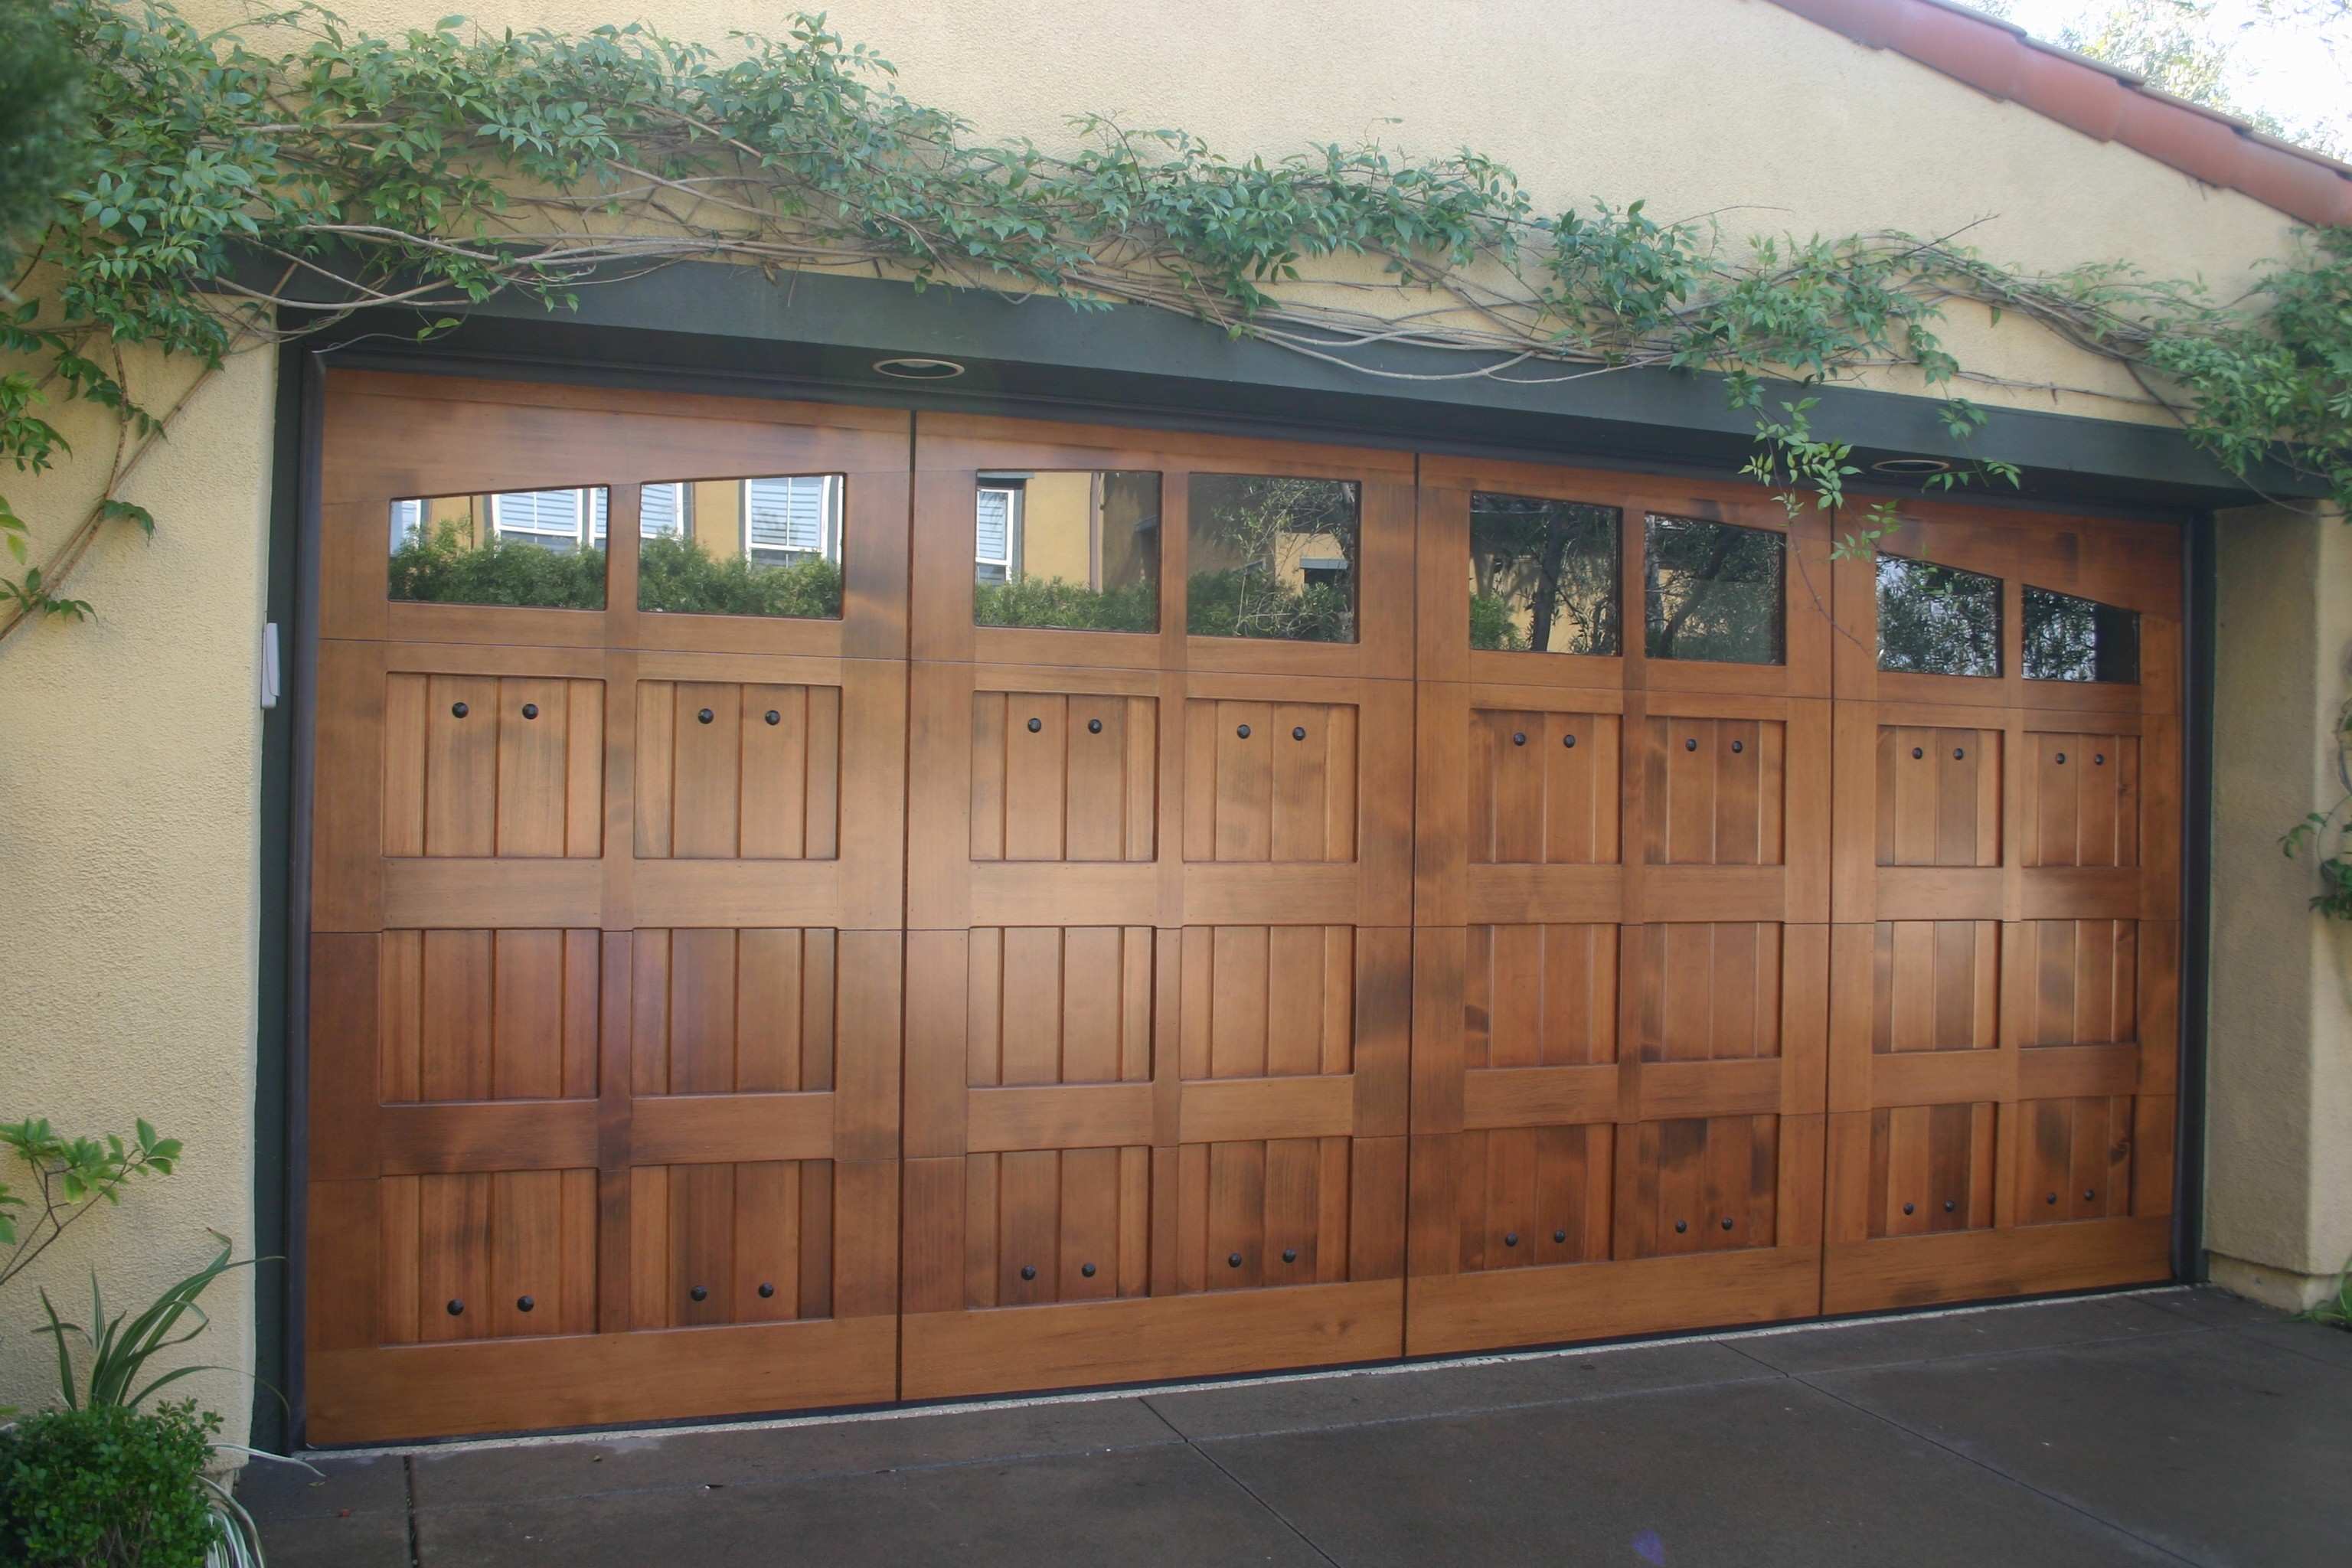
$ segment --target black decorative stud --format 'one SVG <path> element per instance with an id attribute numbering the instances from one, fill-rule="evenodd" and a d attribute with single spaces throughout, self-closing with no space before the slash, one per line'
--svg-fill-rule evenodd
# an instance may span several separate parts
<path id="1" fill-rule="evenodd" d="M 1724 1216 L 1721 1220 L 1721 1226 L 1725 1231 L 1729 1231 L 1735 1228 L 1735 1219 L 1731 1216 Z"/>
<path id="2" fill-rule="evenodd" d="M 1919 747 L 1913 747 L 1911 756 L 1916 760 L 1924 759 L 1924 749 Z"/>
<path id="3" fill-rule="evenodd" d="M 454 717 L 460 719 L 467 717 L 470 710 L 468 704 L 463 701 L 453 702 L 450 711 Z"/>
<path id="4" fill-rule="evenodd" d="M 1687 1232 L 1687 1222 L 1678 1219 L 1675 1224 L 1675 1229 L 1677 1234 Z"/>
<path id="5" fill-rule="evenodd" d="M 2094 766 L 2104 765 L 2105 758 L 2104 753 L 2095 753 L 2094 760 Z"/>
<path id="6" fill-rule="evenodd" d="M 2054 1191 L 2048 1194 L 2045 1200 L 2046 1204 L 2053 1205 L 2058 1202 L 2058 1195 Z"/>
<path id="7" fill-rule="evenodd" d="M 1237 1251 L 1229 1255 L 1228 1261 L 1229 1268 L 1239 1268 L 1243 1262 L 1243 1255 Z"/>
<path id="8" fill-rule="evenodd" d="M 767 710 L 764 715 L 764 721 L 771 726 L 780 725 L 781 721 L 781 715 L 779 710 L 772 709 Z"/>
<path id="9" fill-rule="evenodd" d="M 1957 1207 L 1956 1200 L 1947 1199 L 1943 1205 L 1944 1212 L 1948 1213 L 1955 1212 Z"/>
<path id="10" fill-rule="evenodd" d="M 532 1311 L 535 1307 L 535 1299 L 528 1294 L 518 1299 L 516 1305 L 519 1310 L 527 1313 Z"/>
<path id="11" fill-rule="evenodd" d="M 1696 752 L 1698 745 L 1697 739 L 1694 738 L 1686 738 L 1685 744 L 1685 752 Z"/>
<path id="12" fill-rule="evenodd" d="M 1096 1276 L 1097 1269 L 1095 1264 L 1089 1262 L 1082 1265 L 1081 1271 L 1082 1276 L 1089 1279 Z"/>
<path id="13" fill-rule="evenodd" d="M 1564 1244 L 1567 1239 L 1567 1233 L 1565 1229 L 1556 1229 L 1554 1233 L 1554 1240 L 1556 1244 Z"/>
<path id="14" fill-rule="evenodd" d="M 772 1298 L 775 1292 L 775 1288 L 772 1282 L 762 1282 L 758 1288 L 758 1293 L 761 1298 L 765 1299 Z"/>
<path id="15" fill-rule="evenodd" d="M 1524 731 L 1515 731 L 1512 736 L 1512 742 L 1515 746 L 1524 746 L 1527 737 Z"/>
<path id="16" fill-rule="evenodd" d="M 1251 733 L 1251 728 L 1247 723 L 1237 725 L 1236 731 L 1237 736 L 1242 739 L 1248 739 Z"/>
<path id="17" fill-rule="evenodd" d="M 1296 1263 L 1298 1256 L 1297 1248 L 1286 1248 L 1283 1254 L 1283 1262 L 1287 1263 Z"/>
<path id="18" fill-rule="evenodd" d="M 1732 751 L 1736 755 L 1744 752 L 1744 742 L 1739 740 L 1733 740 L 1731 746 Z"/>
<path id="19" fill-rule="evenodd" d="M 2095 1200 L 2095 1189 L 2084 1189 L 2084 1197 L 2086 1202 Z"/>
<path id="20" fill-rule="evenodd" d="M 1573 732 L 1563 736 L 1563 746 L 1567 749 L 1573 749 L 1578 742 Z"/>
<path id="21" fill-rule="evenodd" d="M 1307 730 L 1302 726 L 1295 726 L 1292 731 L 1292 736 L 1295 742 L 1303 742 L 1307 736 Z"/>
<path id="22" fill-rule="evenodd" d="M 1102 721 L 1097 718 L 1088 720 L 1087 729 L 1090 733 L 1099 733 L 1102 729 Z"/>
<path id="23" fill-rule="evenodd" d="M 446 1312 L 453 1317 L 462 1315 L 465 1309 L 463 1300 L 452 1299 L 446 1304 Z"/>
<path id="24" fill-rule="evenodd" d="M 1518 1242 L 1518 1236 L 1517 1232 L 1507 1232 L 1504 1237 L 1504 1242 L 1507 1247 L 1516 1247 Z"/>
<path id="25" fill-rule="evenodd" d="M 2058 765 L 2063 765 L 2067 762 L 2066 754 L 2062 752 L 2056 754 L 2055 761 Z"/>
<path id="26" fill-rule="evenodd" d="M 1042 731 L 1042 719 L 1035 717 L 1032 717 L 1027 721 L 1027 729 L 1034 733 Z"/>
<path id="27" fill-rule="evenodd" d="M 527 720 L 534 720 L 538 717 L 540 710 L 537 704 L 532 702 L 526 702 L 521 709 L 521 714 Z"/>
<path id="28" fill-rule="evenodd" d="M 715 711 L 709 708 L 702 708 L 697 713 L 698 721 L 706 725 L 713 722 L 715 719 Z"/>
<path id="29" fill-rule="evenodd" d="M 698 1285 L 691 1288 L 688 1293 L 691 1300 L 699 1302 L 707 1300 L 709 1292 L 706 1287 Z"/>
<path id="30" fill-rule="evenodd" d="M 1915 1205 L 1910 1203 L 1906 1203 L 1903 1206 L 1903 1212 L 1906 1215 L 1909 1215 L 1915 1213 Z"/>
<path id="31" fill-rule="evenodd" d="M 1964 748 L 1955 747 L 1952 753 L 1954 760 L 1964 760 L 1966 752 Z"/>
<path id="32" fill-rule="evenodd" d="M 1036 1268 L 1033 1265 L 1024 1265 L 1021 1270 L 1021 1276 L 1024 1280 L 1034 1280 L 1036 1275 Z"/>

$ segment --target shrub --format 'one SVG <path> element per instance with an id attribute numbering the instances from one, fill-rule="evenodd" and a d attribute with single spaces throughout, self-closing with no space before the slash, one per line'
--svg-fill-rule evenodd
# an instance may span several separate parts
<path id="1" fill-rule="evenodd" d="M 1269 580 L 1260 568 L 1247 567 L 1194 574 L 1188 581 L 1188 630 L 1192 635 L 1260 637 L 1323 642 L 1352 642 L 1356 637 L 1352 597 L 1348 588 L 1312 583 L 1296 590 Z"/>
<path id="2" fill-rule="evenodd" d="M 1099 591 L 1058 577 L 974 584 L 974 623 L 979 626 L 1139 632 L 1151 632 L 1159 626 L 1157 583 L 1139 582 Z"/>
<path id="3" fill-rule="evenodd" d="M 38 1414 L 0 1433 L 0 1549 L 29 1568 L 200 1568 L 219 1531 L 199 1481 L 221 1419 L 187 1401 L 142 1412 L 114 1405 Z"/>
<path id="4" fill-rule="evenodd" d="M 1470 646 L 1476 649 L 1506 651 L 1527 651 L 1528 640 L 1513 620 L 1511 605 L 1503 597 L 1473 593 L 1469 602 L 1469 622 Z"/>
<path id="5" fill-rule="evenodd" d="M 494 538 L 479 545 L 470 544 L 463 529 L 446 522 L 427 535 L 413 536 L 389 557 L 389 594 L 394 600 L 489 605 L 601 609 L 605 602 L 605 553 L 600 549 L 561 553 L 538 545 Z"/>
<path id="6" fill-rule="evenodd" d="M 689 540 L 680 537 L 654 537 L 642 541 L 639 561 L 639 607 L 664 612 L 827 619 L 840 616 L 844 580 L 838 563 L 817 557 L 785 565 L 763 565 L 740 555 L 722 560 L 712 557 Z"/>

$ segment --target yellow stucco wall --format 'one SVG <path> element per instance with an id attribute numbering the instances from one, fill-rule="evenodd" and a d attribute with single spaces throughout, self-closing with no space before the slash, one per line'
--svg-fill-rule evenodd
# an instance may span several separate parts
<path id="1" fill-rule="evenodd" d="M 1037 472 L 1025 483 L 1022 516 L 1022 574 L 1028 578 L 1045 580 L 1057 578 L 1075 584 L 1098 586 L 1096 570 L 1094 475 L 1085 472 Z"/>
<path id="2" fill-rule="evenodd" d="M 1961 233 L 1994 258 L 2035 268 L 2127 256 L 2158 274 L 2200 274 L 2229 296 L 2261 258 L 2284 253 L 2291 225 L 2274 211 L 1974 91 L 1897 55 L 1866 49 L 1762 0 L 1473 0 L 1437 9 L 1390 0 L 1146 0 L 1094 7 L 1054 0 L 834 0 L 831 24 L 897 61 L 908 93 L 972 117 L 982 133 L 1068 145 L 1067 114 L 1105 110 L 1138 127 L 1183 126 L 1232 155 L 1374 137 L 1406 153 L 1443 153 L 1466 142 L 1512 163 L 1544 207 L 1645 198 L 1661 218 L 1718 213 L 1730 231 Z M 0 855 L 16 943 L 0 974 L 0 1008 L 15 1026 L 0 1115 L 41 1110 L 75 1127 L 119 1126 L 142 1110 L 191 1144 L 185 1171 L 63 1247 L 37 1278 L 69 1286 L 95 1256 L 125 1301 L 195 1260 L 208 1224 L 250 1242 L 252 1049 L 257 1007 L 255 951 L 259 732 L 254 698 L 266 532 L 271 369 L 268 354 L 246 354 L 205 393 L 131 491 L 160 518 L 152 546 L 116 531 L 71 586 L 101 608 L 98 626 L 46 626 L 0 650 Z M 484 0 L 470 11 L 487 27 L 583 29 L 656 13 L 664 32 L 725 48 L 731 29 L 783 30 L 787 13 L 735 0 Z M 2019 379 L 2124 393 L 2121 374 L 2024 329 L 1957 321 L 1948 334 L 1964 361 Z M 23 1335 L 28 1296 L 0 1301 L 0 1403 L 42 1392 L 45 1352 Z M 95 479 L 80 468 L 47 479 L 5 475 L 6 494 L 30 516 L 67 516 Z M 251 1332 L 250 1291 L 242 1276 L 218 1288 L 206 1360 L 245 1360 Z M 448 6 L 418 0 L 340 0 L 353 26 L 386 33 L 435 21 Z M 2116 417 L 2129 405 L 1979 384 L 1979 398 Z M 241 1427 L 246 1390 L 211 1376 L 193 1387 Z M 2301 889 L 2245 881 L 2247 909 L 2294 909 Z M 2305 1002 L 2339 984 L 2308 933 Z M 191 17 L 215 26 L 242 14 L 234 0 L 190 0 Z M 2351 1087 L 2338 1069 L 2326 1105 L 2340 1129 Z M 2248 834 L 2274 833 L 2268 800 L 2247 806 Z M 2261 855 L 2225 855 L 2225 878 L 2250 877 Z M 2273 1045 L 2283 1063 L 2297 1050 L 2288 1017 Z M 2317 1222 L 2298 1246 L 2312 1259 L 2326 1238 Z M 94 451 L 108 444 L 96 426 L 75 423 Z M 2216 1244 L 2240 1222 L 2216 1208 Z"/>
<path id="3" fill-rule="evenodd" d="M 125 525 L 110 528 L 69 587 L 98 608 L 96 623 L 35 626 L 0 647 L 0 888 L 5 888 L 9 952 L 1 967 L 0 1119 L 43 1113 L 68 1132 L 128 1131 L 138 1114 L 187 1144 L 184 1166 L 81 1222 L 0 1298 L 0 1405 L 40 1403 L 54 1395 L 55 1364 L 48 1341 L 32 1339 L 40 1286 L 86 1318 L 89 1268 L 98 1264 L 110 1307 L 136 1309 L 209 1256 L 208 1226 L 231 1236 L 240 1257 L 251 1255 L 260 773 L 259 649 L 264 614 L 274 356 L 267 351 L 241 354 L 190 403 L 169 442 L 133 474 L 126 493 L 159 520 L 152 545 Z M 50 541 L 58 521 L 86 511 L 103 471 L 101 457 L 37 479 L 6 473 L 0 490 Z M 252 1366 L 253 1275 L 242 1270 L 215 1283 L 203 1301 L 214 1325 L 185 1354 L 194 1361 Z M 227 1418 L 227 1437 L 241 1441 L 253 1389 L 241 1376 L 205 1373 L 182 1386 Z M 76 410 L 61 426 L 85 453 L 111 451 L 112 429 Z M 158 379 L 140 378 L 134 388 L 159 405 L 172 395 Z"/>
<path id="4" fill-rule="evenodd" d="M 2352 926 L 2324 921 L 2305 908 L 2315 883 L 2308 858 L 2292 862 L 2278 854 L 2278 835 L 2309 812 L 2332 808 L 2345 795 L 2333 733 L 2352 687 L 2352 526 L 2259 507 L 2223 514 L 2218 529 L 2214 817 L 2215 871 L 2210 1052 L 2209 1244 L 2218 1281 L 2280 1305 L 2309 1306 L 2352 1257 Z"/>

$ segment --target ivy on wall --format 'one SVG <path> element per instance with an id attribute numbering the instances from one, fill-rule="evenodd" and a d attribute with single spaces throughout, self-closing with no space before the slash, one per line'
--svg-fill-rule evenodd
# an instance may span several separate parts
<path id="1" fill-rule="evenodd" d="M 1953 239 L 1886 233 L 1729 239 L 1712 221 L 1659 221 L 1640 203 L 1541 212 L 1505 165 L 1471 151 L 1412 161 L 1373 144 L 1233 160 L 1186 133 L 1079 117 L 1071 153 L 974 140 L 963 120 L 900 95 L 887 60 L 800 15 L 783 37 L 738 37 L 724 53 L 630 25 L 580 35 L 479 33 L 456 16 L 397 37 L 372 37 L 307 4 L 206 34 L 163 0 L 0 0 L 0 51 L 43 82 L 49 116 L 0 113 L 0 169 L 34 170 L 27 215 L 0 210 L 0 257 L 17 241 L 0 324 L 0 458 L 29 472 L 73 457 L 47 414 L 64 402 L 98 404 L 121 425 L 100 499 L 84 516 L 45 522 L 46 556 L 29 560 L 30 527 L 0 499 L 0 538 L 23 566 L 0 581 L 0 638 L 35 618 L 90 613 L 63 588 L 101 529 L 155 524 L 120 491 L 196 385 L 240 347 L 299 334 L 365 307 L 414 309 L 423 336 L 457 325 L 447 310 L 515 293 L 565 310 L 598 281 L 695 258 L 789 270 L 855 268 L 1014 296 L 1050 294 L 1082 310 L 1143 306 L 1382 379 L 1547 382 L 1645 366 L 1715 374 L 1756 426 L 1750 475 L 1798 505 L 1835 505 L 1854 466 L 1803 388 L 1874 372 L 1908 373 L 1938 395 L 1948 431 L 1966 437 L 1986 422 L 1968 391 L 2005 379 L 1959 362 L 1938 331 L 1955 302 L 2123 364 L 2209 453 L 2242 478 L 2280 463 L 2352 502 L 2352 230 L 2317 234 L 2237 301 L 2111 261 L 2042 275 L 2002 268 Z M 169 407 L 134 396 L 125 353 L 146 350 L 198 372 Z M 2019 471 L 1992 452 L 1931 484 L 2017 483 Z M 1897 522 L 1886 503 L 1865 510 L 1840 549 L 1865 550 Z M 0 180 L 0 202 L 28 199 L 21 180 Z"/>

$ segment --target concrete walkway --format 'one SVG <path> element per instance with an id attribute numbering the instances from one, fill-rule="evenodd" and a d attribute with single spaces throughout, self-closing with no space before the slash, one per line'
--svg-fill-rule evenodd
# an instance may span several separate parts
<path id="1" fill-rule="evenodd" d="M 1215 1564 L 1738 1565 L 2342 1564 L 2352 1560 L 2352 1333 L 2294 1322 L 2210 1289 L 2171 1290 L 1498 1360 L 853 1418 L 320 1458 L 323 1480 L 269 1466 L 246 1486 L 277 1568 L 604 1568 L 608 1565 L 1038 1568 Z"/>

